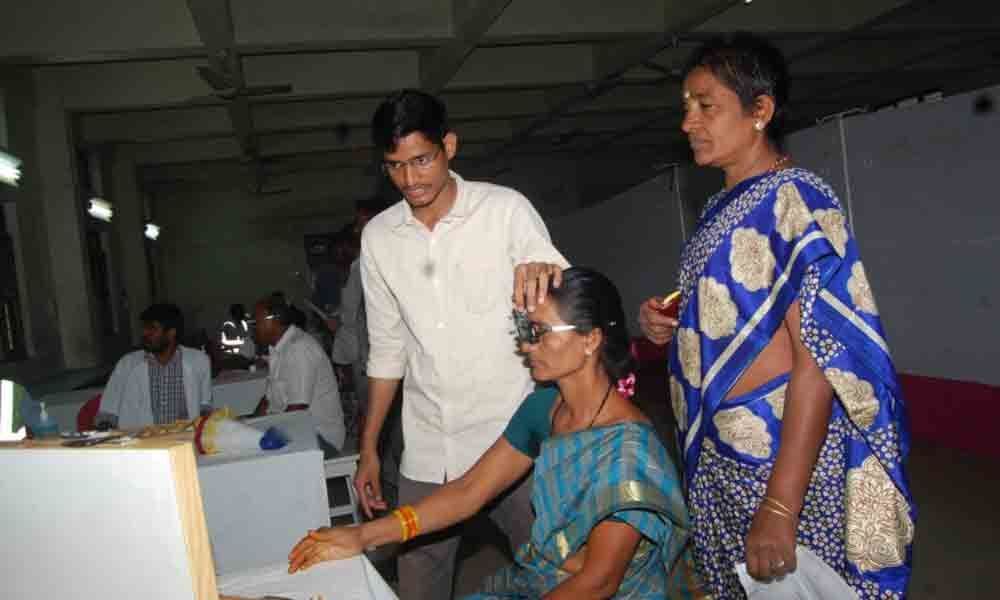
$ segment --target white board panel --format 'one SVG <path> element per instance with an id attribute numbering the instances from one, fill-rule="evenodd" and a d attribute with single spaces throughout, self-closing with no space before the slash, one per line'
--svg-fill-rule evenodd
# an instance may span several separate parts
<path id="1" fill-rule="evenodd" d="M 258 455 L 241 459 L 200 465 L 198 470 L 205 513 L 217 573 L 229 573 L 287 561 L 287 555 L 293 546 L 308 530 L 329 524 L 329 510 L 323 468 L 322 453 L 319 449 Z"/>
<path id="2" fill-rule="evenodd" d="M 138 598 L 162 600 L 194 599 L 195 595 L 169 450 L 112 450 L 26 449 L 0 451 L 0 495 L 3 499 L 0 521 L 3 536 L 0 545 L 0 579 L 3 583 L 3 597 L 22 600 L 36 598 Z"/>

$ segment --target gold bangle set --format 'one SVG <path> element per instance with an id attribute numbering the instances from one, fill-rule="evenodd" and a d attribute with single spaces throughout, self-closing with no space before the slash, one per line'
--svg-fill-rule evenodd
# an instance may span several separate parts
<path id="1" fill-rule="evenodd" d="M 406 542 L 419 534 L 420 529 L 418 516 L 412 506 L 406 505 L 394 510 L 392 514 L 396 517 L 400 524 L 402 531 L 402 542 Z"/>
<path id="2" fill-rule="evenodd" d="M 789 507 L 777 500 L 769 496 L 764 496 L 762 501 L 760 507 L 773 513 L 793 521 L 798 518 L 796 513 L 792 511 Z"/>

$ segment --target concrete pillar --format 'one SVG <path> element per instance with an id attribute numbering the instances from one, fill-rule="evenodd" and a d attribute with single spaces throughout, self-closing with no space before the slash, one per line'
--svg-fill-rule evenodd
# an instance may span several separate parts
<path id="1" fill-rule="evenodd" d="M 138 186 L 134 158 L 125 148 L 118 148 L 111 154 L 112 162 L 110 179 L 105 187 L 115 209 L 113 224 L 117 243 L 116 263 L 118 267 L 119 300 L 127 297 L 127 324 L 131 344 L 138 345 L 141 335 L 141 326 L 138 316 L 152 301 L 144 235 L 145 213 L 144 202 Z"/>
<path id="2" fill-rule="evenodd" d="M 22 159 L 22 177 L 18 188 L 0 186 L 0 201 L 12 203 L 14 209 L 7 208 L 7 213 L 16 212 L 16 222 L 12 219 L 7 222 L 15 235 L 19 248 L 17 264 L 20 302 L 26 337 L 27 360 L 0 365 L 0 377 L 11 377 L 23 382 L 41 378 L 62 367 L 62 351 L 58 328 L 58 316 L 50 266 L 47 228 L 41 194 L 41 177 L 38 165 L 35 112 L 35 87 L 29 68 L 11 68 L 0 70 L 0 87 L 3 91 L 6 126 L 6 138 L 2 143 L 12 153 Z"/>
<path id="3" fill-rule="evenodd" d="M 76 183 L 75 154 L 71 138 L 71 125 L 69 115 L 63 104 L 62 91 L 55 76 L 46 69 L 38 69 L 34 74 L 36 89 L 36 108 L 35 113 L 38 167 L 40 176 L 41 198 L 45 213 L 53 288 L 51 297 L 55 302 L 58 315 L 58 327 L 64 363 L 67 368 L 83 368 L 100 364 L 101 353 L 92 298 L 83 222 L 85 215 L 83 201 L 78 192 Z"/>

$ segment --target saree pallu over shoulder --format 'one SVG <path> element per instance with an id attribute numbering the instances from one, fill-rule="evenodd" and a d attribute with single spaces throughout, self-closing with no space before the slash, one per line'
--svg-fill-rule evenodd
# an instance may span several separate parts
<path id="1" fill-rule="evenodd" d="M 835 194 L 818 176 L 799 168 L 756 177 L 711 198 L 682 254 L 679 287 L 682 297 L 678 331 L 670 355 L 672 401 L 682 434 L 685 478 L 690 489 L 708 463 L 730 460 L 747 468 L 746 473 L 769 473 L 779 445 L 785 386 L 774 380 L 744 399 L 725 398 L 782 324 L 789 307 L 798 300 L 801 311 L 801 338 L 834 390 L 836 401 L 826 442 L 836 438 L 843 447 L 829 455 L 841 457 L 845 532 L 830 531 L 845 547 L 845 564 L 833 565 L 864 598 L 902 597 L 908 580 L 915 511 L 902 464 L 909 445 L 905 408 L 876 305 L 856 244 Z M 707 509 L 692 502 L 692 513 Z M 707 447 L 711 452 L 710 460 L 701 456 Z"/>
<path id="2" fill-rule="evenodd" d="M 673 464 L 652 427 L 637 422 L 597 428 L 551 438 L 544 443 L 535 465 L 532 499 L 536 514 L 531 541 L 518 550 L 515 563 L 488 579 L 476 598 L 539 598 L 571 575 L 560 568 L 564 561 L 583 547 L 594 527 L 608 518 L 627 523 L 641 533 L 642 539 L 614 599 L 663 598 L 667 596 L 667 575 L 684 548 L 688 538 L 688 523 L 681 485 Z"/>

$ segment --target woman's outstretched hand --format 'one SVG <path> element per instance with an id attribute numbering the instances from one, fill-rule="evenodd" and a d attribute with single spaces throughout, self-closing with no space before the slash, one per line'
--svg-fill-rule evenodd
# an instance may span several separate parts
<path id="1" fill-rule="evenodd" d="M 289 555 L 289 573 L 307 569 L 320 562 L 348 558 L 361 554 L 364 548 L 361 538 L 360 527 L 356 526 L 330 528 L 326 527 L 311 531 L 294 546 Z"/>

